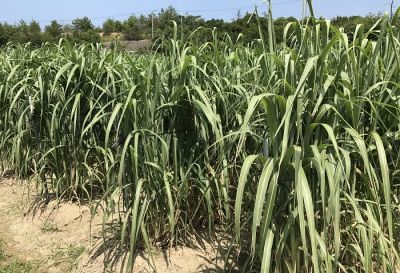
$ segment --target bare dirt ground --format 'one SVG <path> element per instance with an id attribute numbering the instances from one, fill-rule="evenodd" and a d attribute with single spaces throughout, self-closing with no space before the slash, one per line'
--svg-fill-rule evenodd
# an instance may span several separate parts
<path id="1" fill-rule="evenodd" d="M 121 261 L 115 260 L 111 261 L 105 251 L 101 235 L 102 223 L 102 214 L 98 213 L 92 217 L 89 207 L 70 203 L 57 204 L 54 200 L 46 206 L 40 206 L 36 197 L 35 190 L 33 183 L 0 178 L 0 239 L 5 242 L 4 247 L 8 257 L 37 266 L 36 272 L 45 273 L 61 273 L 70 272 L 81 273 L 120 272 Z M 200 272 L 209 273 L 223 271 L 225 252 L 227 247 L 219 242 L 211 243 L 204 241 L 190 247 L 182 247 L 165 251 L 155 251 L 154 260 L 158 272 L 168 273 L 173 272 L 179 273 Z M 137 273 L 154 272 L 147 262 L 149 257 L 145 253 L 141 253 L 135 260 L 135 267 L 133 272 Z"/>

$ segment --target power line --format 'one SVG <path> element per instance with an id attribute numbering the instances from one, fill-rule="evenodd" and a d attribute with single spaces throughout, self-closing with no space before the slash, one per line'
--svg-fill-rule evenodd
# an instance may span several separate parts
<path id="1" fill-rule="evenodd" d="M 216 12 L 231 11 L 235 11 L 243 9 L 247 10 L 250 9 L 254 9 L 255 7 L 256 6 L 251 6 L 249 7 L 243 7 L 231 8 L 215 9 L 211 9 L 193 10 L 180 10 L 179 12 L 183 13 L 196 12 L 206 13 L 209 12 Z"/>
<path id="2" fill-rule="evenodd" d="M 159 10 L 142 10 L 144 11 L 140 11 L 122 14 L 113 15 L 94 17 L 88 17 L 92 20 L 96 20 L 112 18 L 124 17 L 131 16 L 135 14 L 144 14 L 153 12 L 157 12 Z M 73 18 L 75 19 L 62 19 L 56 20 L 59 22 L 71 22 L 77 18 Z M 22 21 L 20 20 L 0 20 L 0 22 L 11 22 L 16 23 Z M 41 23 L 48 23 L 54 20 L 35 20 L 36 22 Z"/>
<path id="3" fill-rule="evenodd" d="M 276 3 L 272 2 L 272 6 L 277 5 L 284 5 L 292 3 L 301 2 L 303 2 L 303 0 L 290 0 L 288 1 L 280 2 Z"/>
<path id="4" fill-rule="evenodd" d="M 253 9 L 262 5 L 260 4 L 258 5 L 256 5 L 244 7 L 229 8 L 213 9 L 199 9 L 183 10 L 179 10 L 177 11 L 181 13 L 190 12 L 202 12 L 200 13 L 214 12 L 229 11 L 246 10 Z M 272 6 L 283 5 L 285 5 L 298 2 L 302 2 L 304 0 L 287 0 L 289 1 L 277 2 L 272 1 Z"/>
<path id="5" fill-rule="evenodd" d="M 253 5 L 255 6 L 240 7 L 232 8 L 210 9 L 197 9 L 177 10 L 178 13 L 196 13 L 194 12 L 202 13 L 206 13 L 221 12 L 228 11 L 247 10 L 251 10 L 262 5 Z M 131 16 L 137 14 L 146 14 L 158 12 L 161 12 L 161 9 L 154 9 L 150 10 L 134 11 L 133 12 L 122 14 L 110 15 L 95 17 L 88 17 L 92 20 L 96 20 L 126 17 Z M 289 1 L 277 2 L 272 2 L 272 6 L 283 5 L 304 1 L 302 0 L 287 0 Z M 21 19 L 17 20 L 0 20 L 0 22 L 5 23 L 17 23 L 21 21 Z M 61 19 L 57 20 L 58 22 L 65 23 L 71 22 L 77 18 L 72 19 Z M 33 20 L 39 23 L 49 23 L 54 20 Z"/>

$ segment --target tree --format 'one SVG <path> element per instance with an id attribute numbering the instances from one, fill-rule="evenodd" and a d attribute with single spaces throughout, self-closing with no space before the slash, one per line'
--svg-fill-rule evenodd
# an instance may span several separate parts
<path id="1" fill-rule="evenodd" d="M 49 25 L 45 27 L 44 33 L 41 32 L 40 25 L 34 21 L 28 24 L 22 21 L 15 25 L 7 24 L 0 24 L 0 46 L 9 42 L 20 43 L 30 42 L 34 45 L 39 45 L 44 41 L 49 41 L 54 42 L 63 37 L 76 43 L 87 42 L 101 42 L 99 33 L 103 32 L 108 35 L 114 32 L 123 33 L 126 40 L 134 40 L 147 39 L 153 36 L 151 31 L 154 26 L 154 39 L 164 38 L 164 41 L 173 38 L 174 32 L 173 20 L 178 24 L 178 38 L 182 37 L 184 39 L 190 36 L 193 42 L 200 44 L 211 40 L 210 30 L 216 28 L 219 33 L 225 33 L 231 36 L 232 40 L 236 41 L 237 37 L 242 37 L 238 42 L 245 44 L 250 43 L 260 38 L 260 30 L 265 38 L 268 39 L 268 24 L 266 16 L 261 16 L 257 19 L 254 15 L 246 14 L 242 15 L 230 22 L 214 19 L 206 20 L 199 16 L 186 14 L 182 16 L 171 6 L 166 9 L 162 9 L 159 14 L 142 15 L 138 17 L 131 16 L 123 22 L 111 19 L 106 20 L 101 28 L 96 28 L 88 17 L 79 18 L 73 21 L 71 25 L 61 25 L 56 21 L 52 21 Z M 357 24 L 364 24 L 364 34 L 375 25 L 376 21 L 382 17 L 382 14 L 371 14 L 367 16 L 339 16 L 332 19 L 332 25 L 338 28 L 343 28 L 350 40 L 352 40 Z M 288 23 L 297 20 L 292 17 L 282 17 L 274 20 L 274 26 L 276 43 L 282 43 L 285 28 Z M 378 29 L 374 29 L 374 31 L 368 32 L 369 39 L 377 39 L 379 34 Z M 286 34 L 289 38 L 294 30 L 292 27 Z"/>
<path id="2" fill-rule="evenodd" d="M 32 21 L 29 26 L 28 29 L 28 38 L 31 43 L 38 46 L 39 44 L 40 46 L 43 42 L 42 37 L 41 28 L 38 22 L 34 21 Z"/>
<path id="3" fill-rule="evenodd" d="M 123 33 L 126 40 L 139 40 L 141 39 L 141 35 L 138 24 L 138 19 L 134 16 L 130 16 L 123 24 Z"/>
<path id="4" fill-rule="evenodd" d="M 49 25 L 45 27 L 45 33 L 48 39 L 52 41 L 56 41 L 60 39 L 62 35 L 63 31 L 61 23 L 60 25 L 56 20 L 53 20 Z"/>
<path id="5" fill-rule="evenodd" d="M 78 36 L 74 36 L 76 42 L 94 43 L 98 43 L 101 42 L 101 38 L 99 32 L 98 32 L 94 30 L 90 30 L 79 34 Z"/>
<path id="6" fill-rule="evenodd" d="M 103 31 L 104 35 L 109 35 L 114 32 L 116 31 L 116 23 L 115 21 L 111 19 L 107 19 L 103 24 Z"/>
<path id="7" fill-rule="evenodd" d="M 3 24 L 0 23 L 0 46 L 6 45 L 10 40 L 13 34 L 14 30 L 13 26 L 12 26 L 8 24 L 7 23 Z"/>
<path id="8" fill-rule="evenodd" d="M 29 26 L 29 31 L 32 33 L 41 33 L 41 28 L 38 22 L 34 21 L 32 21 Z"/>
<path id="9" fill-rule="evenodd" d="M 80 18 L 73 20 L 72 25 L 73 29 L 78 32 L 88 32 L 86 31 L 94 30 L 95 27 L 94 26 L 90 19 L 87 17 L 82 17 L 84 18 Z"/>
<path id="10" fill-rule="evenodd" d="M 101 41 L 99 30 L 97 30 L 91 21 L 88 17 L 82 17 L 84 18 L 79 18 L 74 20 L 72 23 L 73 34 L 72 37 L 72 41 L 78 43 L 84 42 L 91 43 L 97 43 Z M 70 39 L 69 35 L 67 37 Z"/>
<path id="11" fill-rule="evenodd" d="M 18 25 L 14 26 L 14 30 L 10 39 L 12 42 L 19 43 L 25 43 L 29 42 L 29 37 L 28 32 L 29 34 L 29 28 L 26 22 L 22 20 L 21 20 Z"/>
<path id="12" fill-rule="evenodd" d="M 138 18 L 138 26 L 139 30 L 141 33 L 142 38 L 147 38 L 151 37 L 151 33 L 152 23 L 151 14 L 150 16 L 146 16 L 142 15 Z"/>
<path id="13" fill-rule="evenodd" d="M 170 21 L 178 21 L 180 16 L 175 8 L 171 6 L 170 6 L 166 9 L 161 9 L 160 14 L 159 12 L 159 17 L 161 25 L 164 25 L 170 23 Z"/>
<path id="14" fill-rule="evenodd" d="M 64 25 L 63 25 L 62 29 L 63 31 L 62 36 L 67 39 L 71 38 L 73 35 L 74 30 L 73 29 L 72 25 L 68 24 Z"/>
<path id="15" fill-rule="evenodd" d="M 155 36 L 159 37 L 163 36 L 168 39 L 173 37 L 173 33 L 174 33 L 172 21 L 174 21 L 178 23 L 179 20 L 180 22 L 180 17 L 176 9 L 171 6 L 170 6 L 166 9 L 162 9 L 159 14 L 158 17 L 158 26 L 157 35 Z"/>
<path id="16" fill-rule="evenodd" d="M 117 20 L 115 22 L 115 31 L 118 32 L 122 32 L 123 30 L 123 25 L 121 21 Z"/>

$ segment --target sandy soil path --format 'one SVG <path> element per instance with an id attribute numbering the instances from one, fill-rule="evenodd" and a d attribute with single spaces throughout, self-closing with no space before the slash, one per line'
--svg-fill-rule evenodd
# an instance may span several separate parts
<path id="1" fill-rule="evenodd" d="M 18 182 L 12 179 L 0 179 L 0 238 L 6 243 L 5 248 L 8 255 L 21 261 L 31 263 L 38 266 L 38 273 L 63 273 L 67 272 L 84 273 L 119 272 L 121 264 L 119 260 L 110 261 L 104 251 L 103 242 L 101 235 L 102 221 L 102 214 L 97 214 L 92 218 L 89 206 L 81 206 L 71 203 L 58 204 L 54 201 L 50 202 L 46 207 L 42 206 L 36 196 L 34 187 L 26 181 Z M 202 242 L 194 246 L 163 251 L 159 251 L 155 256 L 155 264 L 158 272 L 168 273 L 211 272 L 223 272 L 224 256 L 227 246 L 217 243 L 213 244 Z M 134 273 L 155 272 L 148 264 L 148 256 L 143 253 L 136 258 Z"/>

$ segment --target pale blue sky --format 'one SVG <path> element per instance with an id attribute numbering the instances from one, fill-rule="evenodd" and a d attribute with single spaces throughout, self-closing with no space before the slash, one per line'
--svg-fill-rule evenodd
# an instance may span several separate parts
<path id="1" fill-rule="evenodd" d="M 237 12 L 240 8 L 243 14 L 246 11 L 250 11 L 252 6 L 259 4 L 262 0 L 257 1 L 253 0 L 151 0 L 48 0 L 0 0 L 0 21 L 12 23 L 21 19 L 26 21 L 37 20 L 43 25 L 48 21 L 53 19 L 64 20 L 63 23 L 69 23 L 71 19 L 86 16 L 90 17 L 96 25 L 100 25 L 106 18 L 115 16 L 115 19 L 125 19 L 131 14 L 137 15 L 142 13 L 146 14 L 153 10 L 157 10 L 170 5 L 174 6 L 177 10 L 183 13 L 187 12 L 194 15 L 201 15 L 206 18 L 221 18 L 227 20 L 236 17 Z M 338 15 L 364 15 L 371 13 L 383 12 L 389 10 L 388 0 L 314 0 L 314 7 L 316 15 L 331 18 Z M 302 13 L 302 0 L 272 0 L 274 17 L 285 16 L 290 16 L 301 17 Z M 261 10 L 265 10 L 267 5 L 263 4 Z M 396 4 L 400 4 L 400 0 L 395 0 Z"/>

